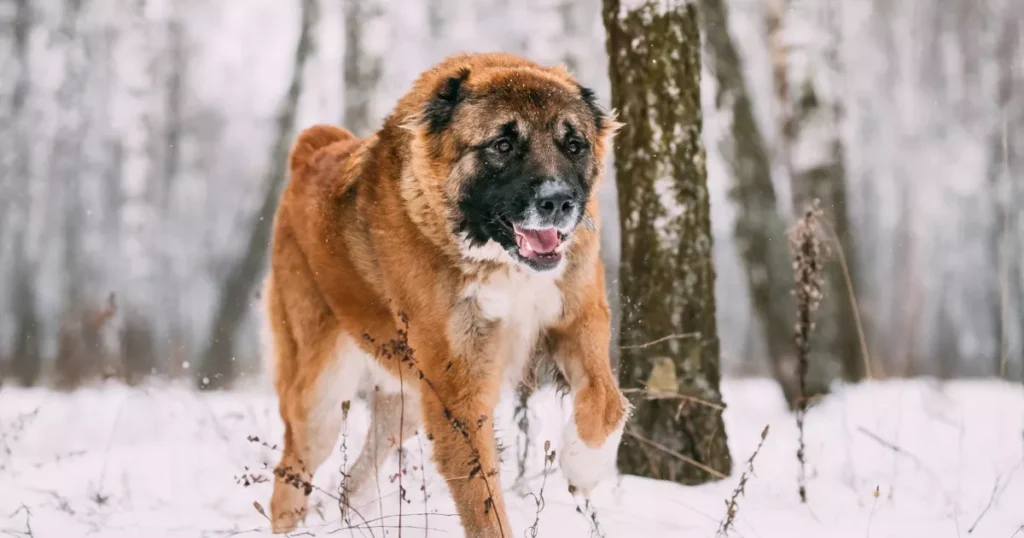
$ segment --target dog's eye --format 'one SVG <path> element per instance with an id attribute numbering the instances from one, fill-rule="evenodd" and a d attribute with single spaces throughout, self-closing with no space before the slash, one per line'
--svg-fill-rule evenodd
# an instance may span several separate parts
<path id="1" fill-rule="evenodd" d="M 494 149 L 500 153 L 509 153 L 512 149 L 512 145 L 510 141 L 506 138 L 501 138 L 494 142 Z"/>
<path id="2" fill-rule="evenodd" d="M 583 145 L 579 141 L 575 140 L 570 140 L 566 145 L 566 149 L 570 154 L 575 155 L 579 154 L 583 149 Z"/>

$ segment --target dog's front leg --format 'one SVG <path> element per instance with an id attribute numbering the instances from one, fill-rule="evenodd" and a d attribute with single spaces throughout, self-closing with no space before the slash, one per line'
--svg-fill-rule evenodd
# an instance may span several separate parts
<path id="1" fill-rule="evenodd" d="M 499 363 L 476 357 L 467 358 L 455 353 L 435 334 L 421 338 L 410 338 L 418 366 L 423 373 L 419 390 L 424 428 L 433 443 L 433 459 L 440 474 L 445 478 L 467 536 L 487 538 L 512 537 L 499 480 L 500 465 L 494 435 L 494 409 L 500 396 L 500 377 L 502 372 Z"/>
<path id="2" fill-rule="evenodd" d="M 573 400 L 572 418 L 564 429 L 563 444 L 559 460 L 563 472 L 570 485 L 587 497 L 595 486 L 603 480 L 615 476 L 617 451 L 628 415 L 629 405 L 620 390 L 611 370 L 609 356 L 610 316 L 602 286 L 594 286 L 595 290 L 584 295 L 576 312 L 565 325 L 552 331 L 553 343 L 553 356 L 569 383 Z"/>

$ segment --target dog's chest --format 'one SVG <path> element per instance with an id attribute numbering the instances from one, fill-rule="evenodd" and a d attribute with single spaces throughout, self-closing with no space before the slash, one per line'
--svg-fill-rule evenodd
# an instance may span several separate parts
<path id="1" fill-rule="evenodd" d="M 475 302 L 478 316 L 489 322 L 497 323 L 501 340 L 498 344 L 506 366 L 506 372 L 513 382 L 518 381 L 542 331 L 556 322 L 563 312 L 563 298 L 554 276 L 515 270 L 506 273 L 496 273 L 483 280 L 469 284 L 464 293 Z"/>

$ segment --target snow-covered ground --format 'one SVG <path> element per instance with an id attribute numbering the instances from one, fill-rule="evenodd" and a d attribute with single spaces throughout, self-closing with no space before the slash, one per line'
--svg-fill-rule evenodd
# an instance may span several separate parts
<path id="1" fill-rule="evenodd" d="M 600 487 L 595 494 L 596 517 L 607 537 L 714 537 L 730 497 L 765 425 L 771 429 L 739 504 L 733 536 L 752 538 L 787 537 L 1024 537 L 1024 390 L 1020 385 L 990 381 L 935 382 L 927 380 L 879 382 L 841 389 L 808 412 L 809 503 L 802 505 L 797 499 L 796 428 L 773 383 L 761 380 L 726 380 L 723 389 L 729 407 L 724 416 L 736 467 L 731 479 L 696 488 L 631 477 Z M 243 475 L 267 476 L 277 457 L 272 449 L 247 439 L 252 436 L 277 444 L 282 433 L 274 397 L 261 389 L 202 395 L 176 385 L 138 388 L 110 385 L 64 394 L 42 389 L 0 388 L 0 535 L 47 537 L 212 537 L 268 535 L 268 523 L 253 503 L 269 504 L 270 482 L 244 485 Z M 319 472 L 316 483 L 326 491 L 312 494 L 319 507 L 296 534 L 343 536 L 398 536 L 398 482 L 381 481 L 382 506 L 365 508 L 364 513 L 382 509 L 385 517 L 373 520 L 370 528 L 342 529 L 332 492 L 337 490 L 343 460 L 354 461 L 366 426 L 365 408 L 354 403 L 344 454 L 340 448 Z M 442 482 L 422 454 L 426 439 L 412 439 L 406 446 L 402 535 L 461 536 L 458 519 Z M 536 536 L 587 536 L 591 530 L 557 471 L 547 478 Z M 551 394 L 539 394 L 532 407 L 535 428 L 532 490 L 540 489 L 543 441 L 549 438 L 557 451 L 558 430 L 569 409 Z M 507 495 L 514 536 L 528 536 L 537 512 L 533 496 L 522 497 L 508 489 Z M 510 487 L 514 473 L 515 429 L 501 432 L 506 446 L 504 483 Z M 508 424 L 512 415 L 506 406 L 498 419 Z M 386 466 L 389 474 L 398 472 L 397 458 Z"/>

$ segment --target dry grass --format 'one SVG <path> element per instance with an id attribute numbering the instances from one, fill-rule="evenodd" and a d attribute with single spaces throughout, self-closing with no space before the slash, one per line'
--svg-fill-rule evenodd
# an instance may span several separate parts
<path id="1" fill-rule="evenodd" d="M 493 510 L 495 491 L 491 481 L 500 474 L 497 468 L 484 469 L 481 462 L 481 452 L 473 442 L 470 431 L 475 426 L 479 431 L 488 420 L 493 421 L 493 417 L 482 416 L 474 420 L 455 416 L 434 384 L 418 365 L 408 341 L 409 323 L 408 317 L 403 311 L 398 314 L 403 325 L 397 332 L 397 337 L 378 346 L 378 357 L 387 360 L 399 360 L 399 372 L 403 366 L 411 371 L 436 398 L 442 405 L 444 417 L 450 426 L 459 433 L 470 449 L 471 457 L 468 463 L 468 479 L 478 478 L 483 481 L 488 497 L 484 499 L 484 514 L 493 514 L 499 523 L 499 532 L 502 537 L 506 537 L 507 531 L 500 527 L 500 518 Z M 363 338 L 372 343 L 376 343 L 371 336 L 367 334 Z M 400 381 L 405 378 L 400 375 Z M 402 415 L 404 421 L 404 410 Z"/>
<path id="2" fill-rule="evenodd" d="M 490 417 L 481 417 L 475 420 L 468 420 L 454 415 L 432 382 L 420 368 L 408 343 L 408 318 L 403 314 L 399 314 L 403 324 L 395 338 L 379 344 L 370 335 L 364 335 L 365 340 L 378 346 L 377 356 L 384 361 L 398 360 L 401 372 L 403 367 L 420 380 L 427 389 L 432 391 L 442 404 L 445 418 L 451 427 L 460 434 L 470 448 L 471 458 L 467 463 L 466 479 L 479 479 L 484 481 L 488 496 L 484 501 L 484 513 L 492 513 L 495 491 L 490 482 L 499 474 L 498 469 L 483 469 L 480 459 L 480 451 L 474 444 L 471 435 L 471 428 L 481 428 Z M 320 492 L 337 503 L 342 514 L 342 521 L 346 528 L 370 530 L 370 523 L 378 522 L 384 530 L 383 518 L 369 520 L 361 515 L 348 501 L 348 495 L 344 488 L 336 494 L 318 487 L 304 477 L 313 475 L 305 468 L 295 469 L 279 466 L 272 472 L 285 483 L 300 490 L 308 496 L 314 491 Z M 395 478 L 398 482 L 400 500 L 397 526 L 390 527 L 398 530 L 400 537 L 402 528 L 414 528 L 402 523 L 401 502 L 409 502 L 403 480 L 405 473 L 403 451 L 398 447 L 399 470 Z M 250 473 L 237 480 L 245 486 L 265 480 Z M 248 440 L 275 451 L 279 450 L 278 445 L 271 445 L 254 436 L 250 436 Z M 421 514 L 403 514 L 407 516 L 424 515 L 424 530 L 428 529 L 428 511 Z M 346 514 L 350 511 L 358 517 L 359 522 L 353 525 Z M 254 503 L 256 510 L 266 517 L 264 509 L 259 503 Z M 343 404 L 343 414 L 348 416 L 350 401 Z M 426 497 L 425 470 L 421 489 Z M 499 529 L 502 537 L 507 536 L 509 531 L 505 529 Z M 404 406 L 400 420 L 400 431 L 404 420 Z M 347 440 L 343 436 L 342 447 L 347 446 Z M 404 384 L 404 376 L 400 375 L 400 382 Z M 543 503 L 541 494 L 541 508 Z"/>
<path id="3" fill-rule="evenodd" d="M 819 221 L 823 218 L 819 200 L 815 200 L 806 210 L 790 234 L 790 248 L 793 254 L 793 263 L 797 309 L 794 337 L 798 358 L 798 388 L 796 416 L 799 439 L 797 458 L 800 466 L 798 479 L 799 495 L 802 502 L 807 501 L 804 425 L 808 403 L 806 385 L 809 362 L 811 335 L 815 327 L 814 316 L 823 298 L 823 274 L 824 260 L 827 254 L 826 246 L 821 237 Z"/>
<path id="4" fill-rule="evenodd" d="M 544 490 L 546 485 L 547 477 L 553 467 L 556 455 L 556 452 L 550 448 L 550 441 L 545 441 L 544 449 L 545 453 L 543 478 L 540 488 L 539 493 L 535 495 L 531 493 L 534 498 L 536 505 L 536 510 L 534 522 L 526 531 L 526 536 L 530 538 L 537 538 L 539 531 L 539 518 L 545 506 Z"/>
<path id="5" fill-rule="evenodd" d="M 747 469 L 742 473 L 738 484 L 731 497 L 726 503 L 726 515 L 720 525 L 716 535 L 718 537 L 726 536 L 733 525 L 738 511 L 738 501 L 739 497 L 745 494 L 746 485 L 749 479 L 754 473 L 754 461 L 761 449 L 766 439 L 769 432 L 769 427 L 767 424 L 761 433 L 760 441 L 751 456 L 747 461 Z"/>

